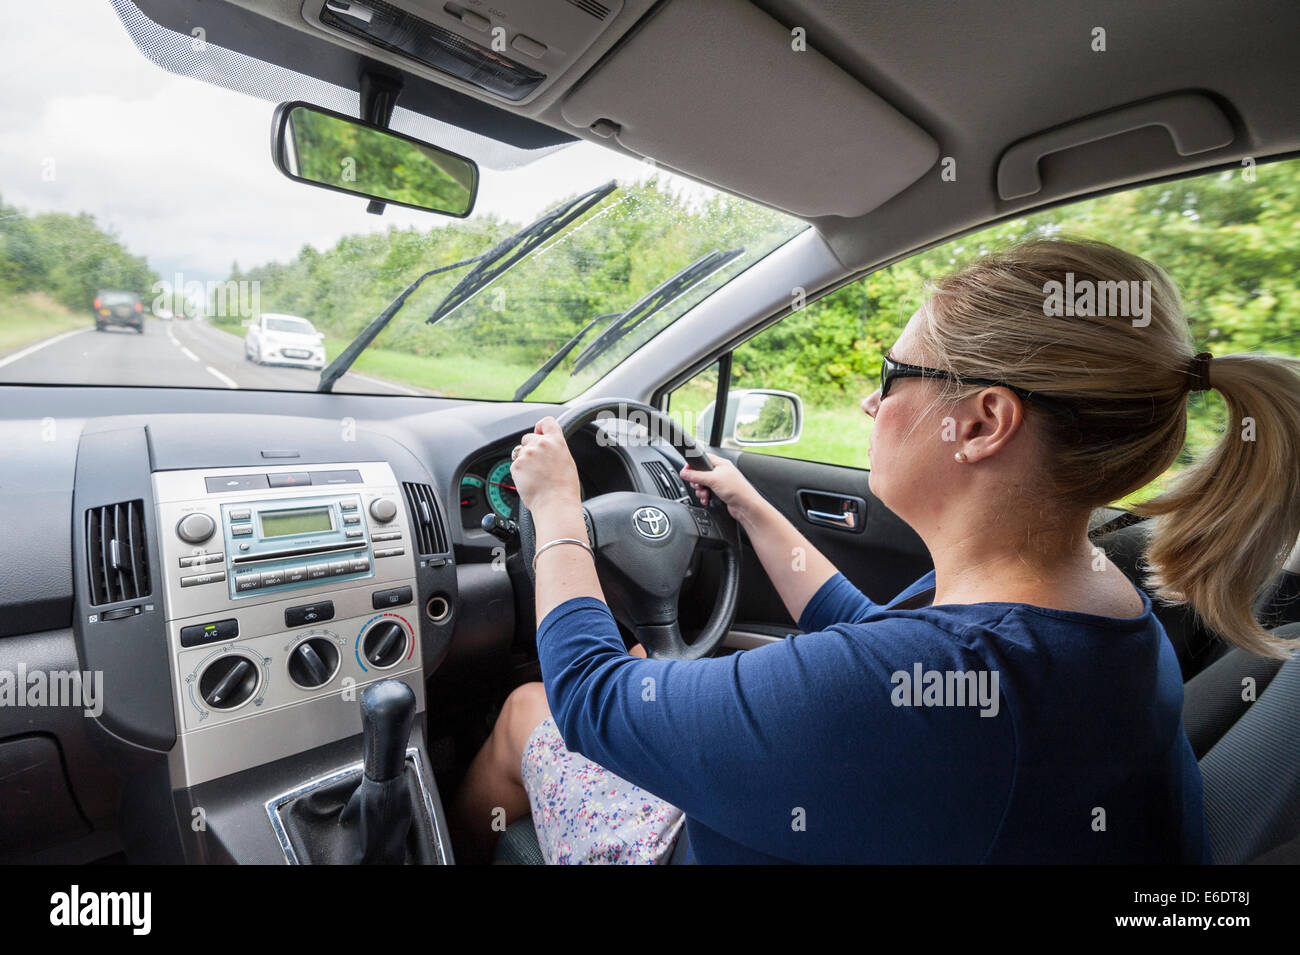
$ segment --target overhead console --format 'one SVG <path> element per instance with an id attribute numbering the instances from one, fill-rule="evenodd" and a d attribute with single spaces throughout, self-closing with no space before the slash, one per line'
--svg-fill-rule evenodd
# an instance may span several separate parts
<path id="1" fill-rule="evenodd" d="M 606 50 L 632 20 L 619 17 L 626 7 L 636 15 L 649 8 L 651 0 L 495 0 L 490 5 L 475 0 L 308 0 L 302 5 L 302 18 L 311 26 L 346 44 L 363 48 L 371 56 L 442 83 L 516 105 L 533 102 L 569 70 Z"/>

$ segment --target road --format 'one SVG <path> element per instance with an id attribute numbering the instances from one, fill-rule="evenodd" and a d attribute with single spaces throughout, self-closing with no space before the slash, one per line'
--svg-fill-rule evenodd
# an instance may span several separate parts
<path id="1" fill-rule="evenodd" d="M 32 383 L 163 386 L 312 391 L 317 387 L 320 373 L 299 368 L 254 365 L 244 357 L 243 339 L 198 320 L 171 321 L 146 319 L 144 335 L 121 327 L 96 333 L 89 321 L 86 329 L 61 334 L 0 356 L 0 383 Z M 349 372 L 336 382 L 333 391 L 376 394 L 437 395 L 434 391 L 384 381 L 365 375 Z"/>

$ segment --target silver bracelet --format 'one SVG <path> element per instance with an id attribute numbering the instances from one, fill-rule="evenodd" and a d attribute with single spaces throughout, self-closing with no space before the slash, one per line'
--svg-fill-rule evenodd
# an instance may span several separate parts
<path id="1" fill-rule="evenodd" d="M 586 541 L 570 538 L 561 538 L 550 541 L 536 550 L 533 562 L 533 567 L 534 573 L 536 572 L 537 558 L 547 549 L 560 544 L 575 544 L 581 546 L 592 554 L 592 549 L 589 543 Z"/>

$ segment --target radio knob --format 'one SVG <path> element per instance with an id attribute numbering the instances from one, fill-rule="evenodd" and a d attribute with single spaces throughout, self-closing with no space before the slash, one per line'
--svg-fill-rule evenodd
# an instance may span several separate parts
<path id="1" fill-rule="evenodd" d="M 183 540 L 190 543 L 197 544 L 207 541 L 215 532 L 216 524 L 212 517 L 203 513 L 192 513 L 181 519 L 176 528 L 177 535 Z"/>
<path id="2" fill-rule="evenodd" d="M 390 500 L 385 498 L 378 498 L 371 502 L 369 509 L 370 513 L 375 519 L 381 523 L 387 523 L 394 519 L 397 513 L 396 505 Z"/>

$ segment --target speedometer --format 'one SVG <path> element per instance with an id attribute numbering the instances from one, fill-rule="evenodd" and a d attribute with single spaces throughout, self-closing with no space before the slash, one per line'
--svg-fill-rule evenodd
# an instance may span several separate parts
<path id="1" fill-rule="evenodd" d="M 503 459 L 493 466 L 487 476 L 487 499 L 494 512 L 505 520 L 515 520 L 518 512 L 519 498 L 510 473 L 511 463 L 510 459 Z"/>

